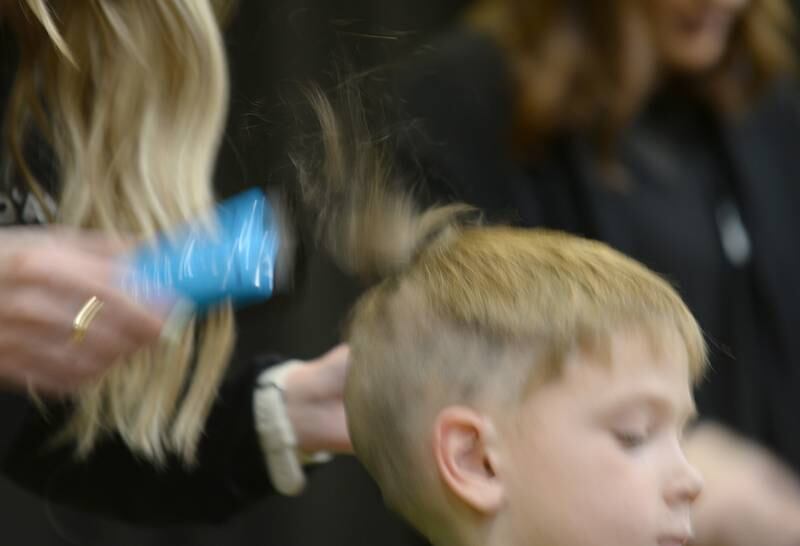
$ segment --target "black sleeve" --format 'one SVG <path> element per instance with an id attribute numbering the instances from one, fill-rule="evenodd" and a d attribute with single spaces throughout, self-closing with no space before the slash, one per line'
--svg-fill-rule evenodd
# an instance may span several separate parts
<path id="1" fill-rule="evenodd" d="M 252 403 L 254 385 L 259 372 L 282 359 L 264 356 L 228 375 L 214 406 L 198 450 L 198 464 L 190 470 L 176 460 L 169 460 L 163 468 L 157 468 L 133 455 L 118 439 L 103 442 L 86 461 L 76 461 L 73 450 L 67 447 L 54 449 L 49 446 L 62 421 L 55 413 L 46 417 L 31 407 L 18 434 L 11 439 L 2 466 L 4 474 L 18 485 L 52 502 L 134 523 L 153 525 L 162 525 L 191 522 L 216 523 L 226 519 L 273 491 L 255 431 Z"/>

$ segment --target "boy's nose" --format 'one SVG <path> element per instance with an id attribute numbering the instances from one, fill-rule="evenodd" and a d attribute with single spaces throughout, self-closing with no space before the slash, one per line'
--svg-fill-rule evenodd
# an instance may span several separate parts
<path id="1" fill-rule="evenodd" d="M 680 455 L 680 462 L 665 492 L 665 499 L 667 503 L 671 505 L 683 503 L 692 503 L 697 499 L 701 492 L 703 487 L 703 480 L 699 471 L 693 466 L 689 462 L 682 452 Z"/>

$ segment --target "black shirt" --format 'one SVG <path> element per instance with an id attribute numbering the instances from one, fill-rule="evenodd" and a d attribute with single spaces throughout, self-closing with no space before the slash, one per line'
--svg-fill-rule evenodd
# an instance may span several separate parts
<path id="1" fill-rule="evenodd" d="M 27 162 L 35 177 L 45 191 L 45 203 L 41 203 L 31 191 L 23 179 L 11 158 L 5 142 L 0 147 L 0 227 L 18 224 L 43 224 L 53 214 L 56 208 L 54 198 L 55 162 L 53 154 L 35 134 L 30 134 L 24 145 Z M 5 126 L 8 102 L 17 60 L 17 50 L 11 32 L 0 25 L 0 122 Z"/>

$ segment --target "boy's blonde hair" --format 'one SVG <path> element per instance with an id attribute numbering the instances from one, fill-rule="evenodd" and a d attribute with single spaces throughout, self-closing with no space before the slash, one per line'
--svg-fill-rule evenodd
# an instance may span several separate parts
<path id="1" fill-rule="evenodd" d="M 705 364 L 705 342 L 696 321 L 673 288 L 644 266 L 601 243 L 551 231 L 491 227 L 471 227 L 458 230 L 424 250 L 404 272 L 377 285 L 362 298 L 353 316 L 350 332 L 352 365 L 345 396 L 350 434 L 357 454 L 380 486 L 387 502 L 423 530 L 441 509 L 430 490 L 432 469 L 417 447 L 424 444 L 428 427 L 439 410 L 449 405 L 464 404 L 479 408 L 485 403 L 514 404 L 523 400 L 534 385 L 558 375 L 567 352 L 577 345 L 603 351 L 612 333 L 631 328 L 640 329 L 659 347 L 667 335 L 678 334 L 685 345 L 693 378 L 698 378 Z"/>

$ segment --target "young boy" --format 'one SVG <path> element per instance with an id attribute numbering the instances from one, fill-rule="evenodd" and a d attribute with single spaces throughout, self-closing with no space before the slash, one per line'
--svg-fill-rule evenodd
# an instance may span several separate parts
<path id="1" fill-rule="evenodd" d="M 681 444 L 682 430 L 695 411 L 691 391 L 705 364 L 705 345 L 700 329 L 674 289 L 642 265 L 599 243 L 547 231 L 481 227 L 463 229 L 422 251 L 409 267 L 368 291 L 355 310 L 350 332 L 352 363 L 345 396 L 350 433 L 356 452 L 380 487 L 386 501 L 438 546 L 678 546 L 691 538 L 690 509 L 701 490 L 701 478 L 685 459 Z"/>

